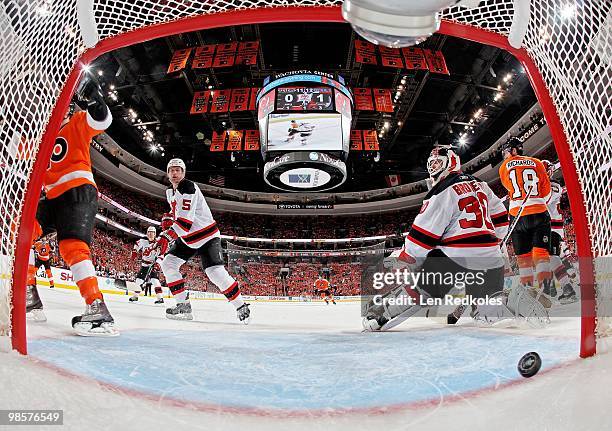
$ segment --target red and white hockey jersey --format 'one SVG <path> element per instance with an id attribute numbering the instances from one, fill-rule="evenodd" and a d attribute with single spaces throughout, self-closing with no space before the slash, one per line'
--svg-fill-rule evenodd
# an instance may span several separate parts
<path id="1" fill-rule="evenodd" d="M 558 183 L 551 181 L 551 193 L 549 198 L 546 204 L 550 215 L 551 221 L 551 230 L 556 233 L 560 235 L 562 239 L 565 239 L 564 230 L 563 217 L 560 211 L 560 202 L 563 192 L 563 187 Z"/>
<path id="2" fill-rule="evenodd" d="M 220 236 L 219 230 L 210 210 L 200 189 L 196 186 L 194 182 L 185 179 L 179 183 L 176 190 L 172 188 L 166 190 L 167 201 L 170 205 L 174 223 L 170 229 L 189 247 L 195 249 L 199 248 L 211 239 Z"/>
<path id="3" fill-rule="evenodd" d="M 429 191 L 405 241 L 404 252 L 413 257 L 420 266 L 432 249 L 439 249 L 458 264 L 466 268 L 478 270 L 492 269 L 503 265 L 500 242 L 507 233 L 509 223 L 507 211 L 501 199 L 495 195 L 486 183 L 470 175 L 461 173 L 452 173 Z"/>
<path id="4" fill-rule="evenodd" d="M 133 249 L 135 254 L 141 254 L 141 266 L 148 266 L 154 263 L 156 258 L 158 254 L 155 241 L 151 242 L 146 238 L 140 238 L 135 244 Z"/>

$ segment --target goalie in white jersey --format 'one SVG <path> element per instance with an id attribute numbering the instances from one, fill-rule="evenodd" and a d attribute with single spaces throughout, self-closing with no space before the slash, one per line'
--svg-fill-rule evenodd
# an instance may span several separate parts
<path id="1" fill-rule="evenodd" d="M 174 221 L 171 227 L 160 234 L 158 241 L 161 254 L 165 254 L 161 266 L 168 287 L 177 302 L 177 306 L 166 309 L 166 317 L 178 320 L 193 320 L 192 311 L 184 279 L 179 268 L 196 254 L 200 256 L 202 268 L 212 283 L 216 285 L 232 305 L 236 308 L 238 319 L 244 323 L 248 323 L 250 315 L 249 305 L 243 301 L 238 283 L 225 269 L 221 245 L 220 232 L 201 191 L 195 183 L 185 178 L 186 170 L 185 163 L 180 159 L 171 159 L 167 166 L 167 172 L 172 188 L 166 190 L 167 199 L 170 206 Z M 174 241 L 169 250 L 168 245 Z"/>
<path id="2" fill-rule="evenodd" d="M 151 293 L 151 287 L 154 288 L 157 298 L 155 304 L 163 304 L 162 288 L 159 278 L 159 268 L 156 262 L 159 252 L 156 241 L 157 234 L 155 226 L 150 226 L 147 230 L 146 237 L 138 240 L 134 246 L 131 259 L 135 260 L 138 255 L 141 259 L 141 265 L 135 281 L 136 287 L 132 297 L 128 301 L 133 302 L 137 301 L 140 294 L 143 290 L 145 296 Z"/>
<path id="3" fill-rule="evenodd" d="M 413 274 L 421 277 L 416 285 L 409 283 L 394 289 L 366 307 L 363 323 L 366 330 L 384 330 L 392 328 L 417 312 L 432 298 L 443 298 L 453 288 L 464 288 L 467 297 L 482 299 L 489 295 L 497 294 L 502 291 L 504 279 L 504 256 L 500 244 L 507 232 L 509 223 L 507 211 L 501 199 L 496 196 L 486 183 L 468 174 L 461 173 L 459 156 L 448 146 L 434 148 L 428 160 L 427 168 L 434 185 L 427 195 L 407 237 L 403 248 L 385 260 L 385 267 L 395 269 L 405 268 Z M 501 317 L 504 305 L 489 307 L 487 312 Z"/>
<path id="4" fill-rule="evenodd" d="M 547 160 L 542 161 L 551 180 L 551 193 L 546 204 L 550 215 L 551 221 L 550 264 L 553 274 L 562 287 L 562 294 L 558 297 L 559 303 L 566 304 L 577 301 L 576 293 L 570 280 L 570 273 L 575 276 L 575 271 L 569 259 L 570 255 L 570 251 L 565 241 L 565 233 L 564 229 L 563 216 L 560 211 L 560 203 L 563 192 L 563 187 L 558 183 L 552 180 L 554 170 L 554 164 Z"/>

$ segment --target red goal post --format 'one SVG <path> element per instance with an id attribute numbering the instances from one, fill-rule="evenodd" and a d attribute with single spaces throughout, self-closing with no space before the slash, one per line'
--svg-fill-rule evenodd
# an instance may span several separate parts
<path id="1" fill-rule="evenodd" d="M 31 20 L 21 20 L 20 14 L 38 14 L 47 1 L 22 2 L 9 0 L 4 5 L 4 19 L 0 19 L 0 44 L 16 46 L 30 56 L 30 65 L 18 58 L 9 73 L 2 73 L 3 128 L 16 132 L 24 129 L 34 150 L 38 149 L 37 156 L 28 173 L 29 179 L 18 202 L 1 216 L 4 224 L 10 219 L 18 220 L 17 240 L 3 233 L 0 254 L 7 258 L 0 281 L 0 307 L 4 299 L 9 311 L 13 347 L 23 353 L 27 352 L 25 317 L 25 291 L 27 263 L 34 218 L 43 177 L 60 124 L 82 72 L 82 66 L 115 49 L 179 33 L 235 25 L 286 22 L 342 22 L 339 0 L 231 0 L 209 1 L 174 0 L 110 0 L 102 2 L 91 0 L 58 0 L 50 3 L 55 10 L 45 17 L 45 25 L 35 26 Z M 587 83 L 575 81 L 576 68 L 590 69 L 597 55 L 585 41 L 596 38 L 596 25 L 610 18 L 610 6 L 595 0 L 583 2 L 580 21 L 558 24 L 554 15 L 565 2 L 558 0 L 532 0 L 532 16 L 522 49 L 511 48 L 507 37 L 512 22 L 513 0 L 486 0 L 476 9 L 452 8 L 444 12 L 441 33 L 501 48 L 515 56 L 525 68 L 551 131 L 567 187 L 576 233 L 577 251 L 581 259 L 582 330 L 580 356 L 585 357 L 595 354 L 597 309 L 594 259 L 612 255 L 610 240 L 612 221 L 603 219 L 612 196 L 609 185 L 612 181 L 611 170 L 593 174 L 594 162 L 612 161 L 612 148 L 605 131 L 612 120 L 603 95 L 598 96 L 610 82 L 610 69 L 599 71 Z M 76 4 L 90 3 L 94 13 L 88 19 L 93 22 L 101 40 L 92 48 L 85 50 L 80 41 L 78 10 Z M 566 49 L 557 42 L 543 43 L 542 28 L 547 32 L 548 41 L 573 33 L 582 33 L 582 39 L 571 40 Z M 606 144 L 602 148 L 581 150 L 581 145 L 599 138 Z M 558 56 L 584 58 L 585 64 L 568 65 Z M 12 106 L 24 109 L 28 113 L 11 115 Z M 8 134 L 2 133 L 0 139 L 2 149 L 7 145 Z M 0 310 L 0 331 L 8 327 Z M 603 50 L 610 50 L 610 40 L 603 37 Z M 33 97 L 37 91 L 47 91 L 47 97 Z M 28 103 L 38 105 L 35 114 L 29 111 Z M 26 74 L 19 82 L 13 77 Z"/>

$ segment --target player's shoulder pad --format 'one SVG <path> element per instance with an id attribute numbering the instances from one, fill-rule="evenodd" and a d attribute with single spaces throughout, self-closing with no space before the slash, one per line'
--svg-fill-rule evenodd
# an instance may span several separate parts
<path id="1" fill-rule="evenodd" d="M 196 191 L 196 187 L 194 182 L 186 179 L 183 179 L 179 184 L 177 188 L 177 191 L 182 194 L 194 194 Z"/>

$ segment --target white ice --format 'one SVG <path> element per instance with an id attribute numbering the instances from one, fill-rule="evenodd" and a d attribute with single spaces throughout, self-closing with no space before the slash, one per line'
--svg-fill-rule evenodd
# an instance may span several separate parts
<path id="1" fill-rule="evenodd" d="M 457 337 L 481 332 L 566 339 L 576 344 L 575 358 L 557 368 L 494 390 L 470 396 L 457 393 L 453 401 L 443 396 L 430 405 L 384 412 L 339 414 L 332 409 L 327 413 L 314 416 L 271 416 L 223 411 L 203 411 L 195 405 L 172 403 L 163 398 L 132 396 L 121 388 L 97 383 L 87 375 L 83 378 L 49 368 L 32 356 L 23 357 L 15 353 L 0 353 L 0 409 L 64 409 L 64 429 L 93 430 L 165 430 L 169 428 L 196 430 L 374 430 L 439 430 L 458 429 L 481 430 L 575 430 L 612 429 L 612 419 L 609 411 L 612 382 L 612 355 L 604 353 L 589 359 L 578 359 L 577 343 L 579 320 L 574 318 L 557 318 L 547 328 L 535 330 L 517 329 L 476 329 L 468 320 L 457 330 Z M 151 298 L 142 299 L 136 304 L 130 304 L 125 296 L 105 295 L 123 337 L 141 331 L 144 337 L 173 331 L 191 338 L 194 346 L 220 333 L 250 336 L 257 341 L 259 335 L 278 334 L 278 338 L 303 335 L 305 340 L 328 336 L 350 339 L 360 332 L 358 303 L 340 303 L 336 306 L 319 303 L 282 303 L 258 302 L 253 304 L 253 322 L 248 326 L 238 324 L 231 306 L 221 301 L 193 301 L 196 322 L 169 321 L 163 317 L 163 308 L 155 307 Z M 28 325 L 29 338 L 33 343 L 60 340 L 58 355 L 91 340 L 73 336 L 69 323 L 72 316 L 82 311 L 82 300 L 74 290 L 40 288 L 49 322 Z M 392 342 L 400 337 L 409 342 L 410 332 L 427 329 L 433 343 L 444 345 L 441 334 L 449 330 L 427 319 L 414 319 L 387 338 L 385 334 L 377 334 L 376 342 Z M 332 390 L 337 381 L 337 364 L 326 363 L 323 357 L 320 364 L 302 364 L 308 373 L 319 369 L 320 375 L 295 376 L 303 382 L 327 380 Z M 239 379 L 246 368 L 239 349 L 228 355 L 224 364 L 228 379 Z M 427 364 L 408 357 L 404 362 L 406 379 L 423 376 L 420 370 L 436 365 L 436 357 L 430 357 Z M 160 364 L 160 375 L 177 375 L 171 363 Z M 177 356 L 189 346 L 168 344 L 168 349 Z M 127 359 L 140 351 L 137 345 L 122 352 Z M 429 377 L 424 384 L 436 386 L 443 392 L 440 381 Z M 457 367 L 463 366 L 461 352 L 450 352 L 458 357 Z M 378 362 L 371 367 L 383 369 L 390 365 Z M 107 353 L 96 347 L 90 355 Z M 269 346 L 247 346 L 252 349 L 271 348 Z M 93 346 L 100 346 L 100 338 L 91 342 Z M 483 355 L 495 354 L 484 347 Z M 183 375 L 188 384 L 193 375 Z M 120 355 L 114 354 L 118 363 L 122 361 Z M 441 374 L 454 371 L 441 369 Z M 151 358 L 143 357 L 145 364 Z"/>

